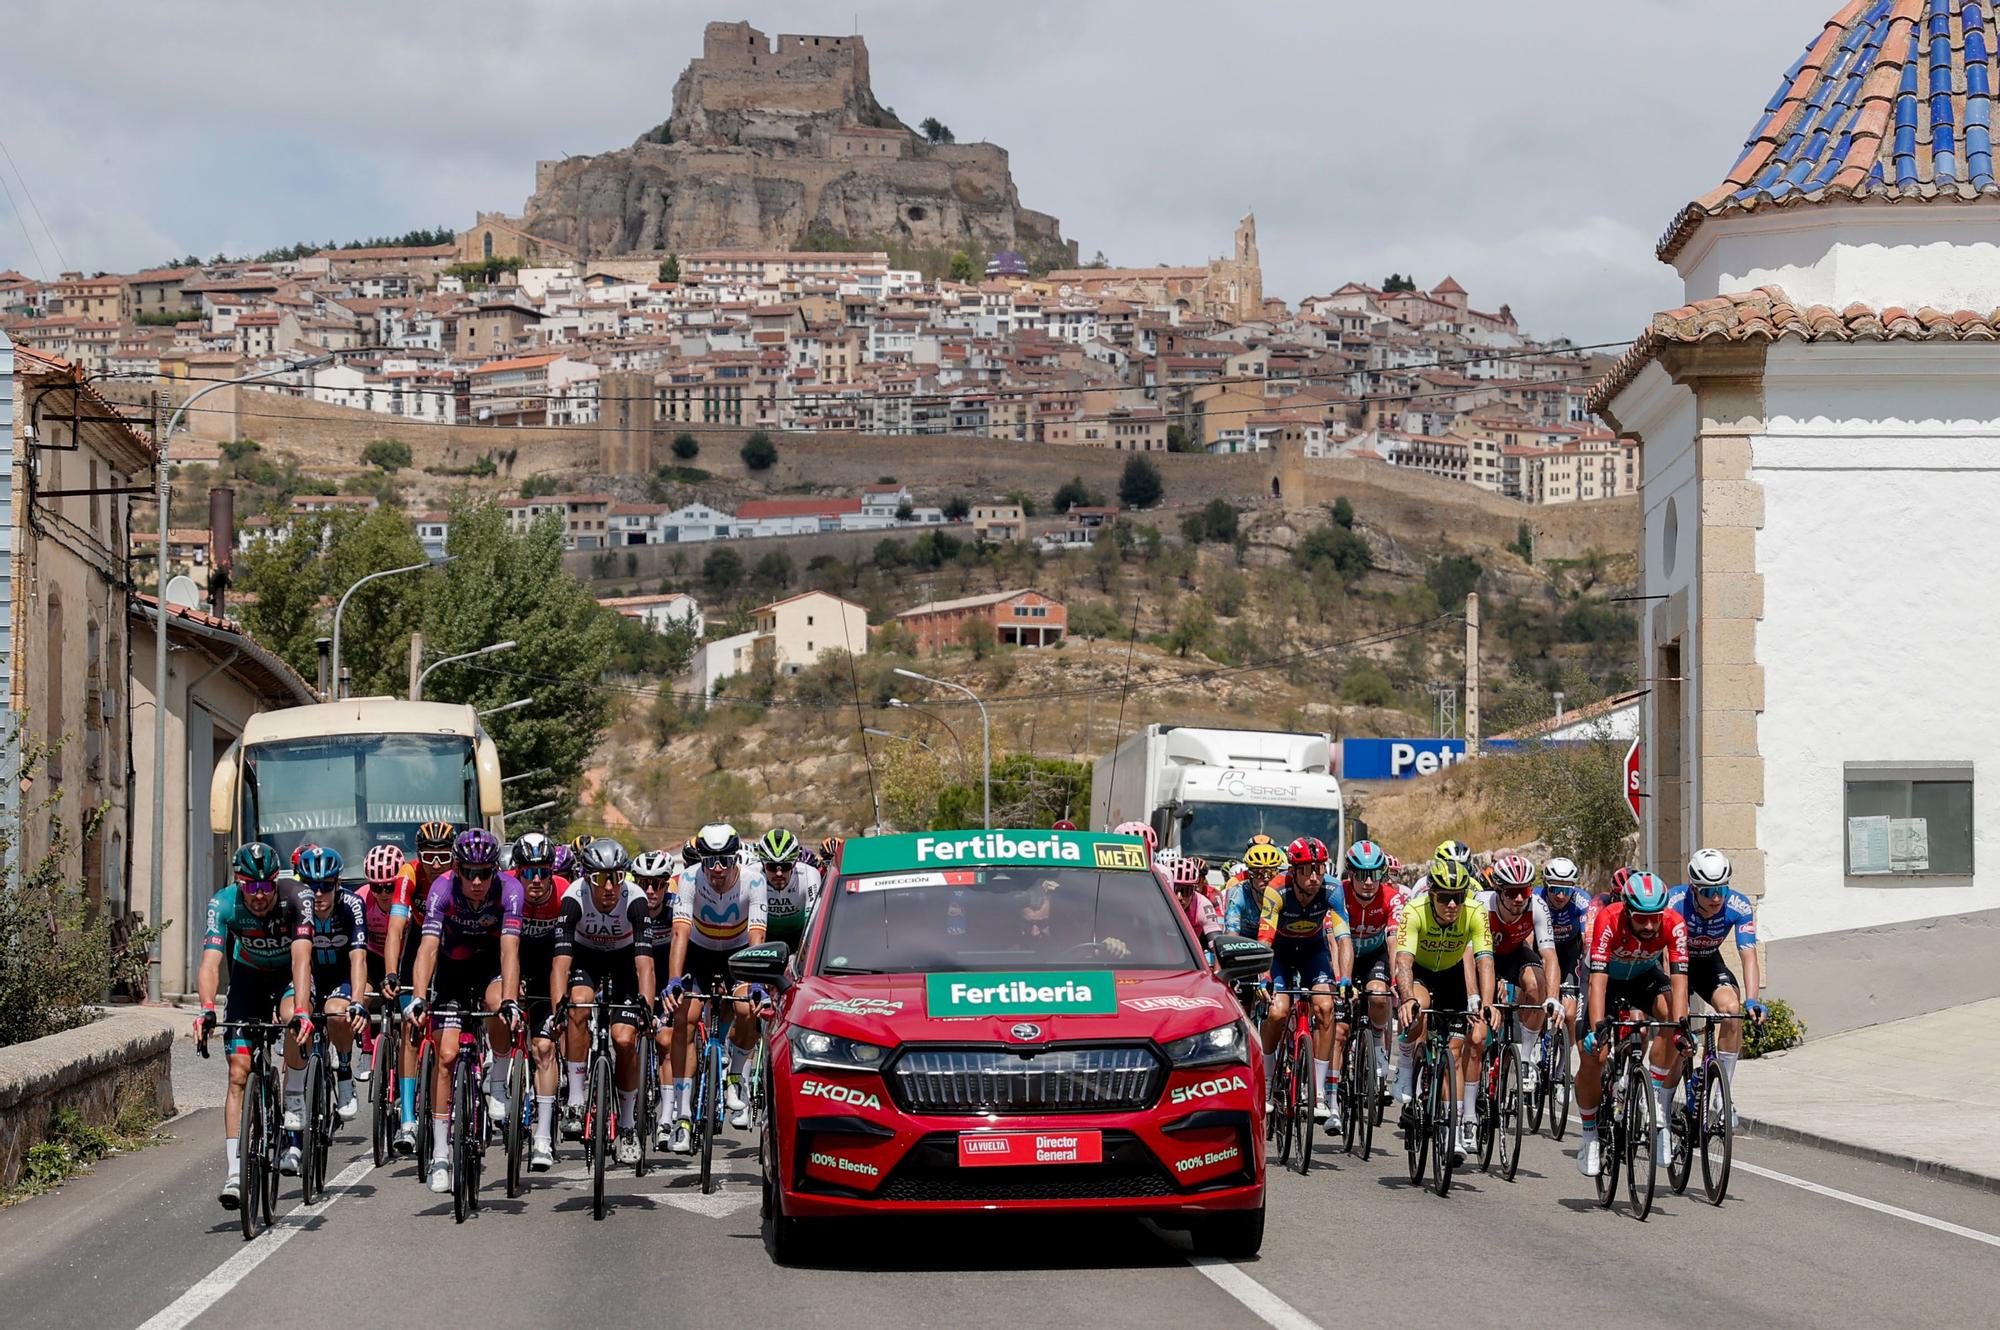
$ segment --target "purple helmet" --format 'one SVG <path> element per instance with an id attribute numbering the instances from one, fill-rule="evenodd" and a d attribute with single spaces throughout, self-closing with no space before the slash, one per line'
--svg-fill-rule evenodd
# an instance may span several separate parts
<path id="1" fill-rule="evenodd" d="M 483 828 L 475 827 L 462 832 L 455 840 L 453 850 L 456 864 L 465 867 L 486 867 L 497 866 L 499 855 L 499 845 L 497 839 Z"/>
<path id="2" fill-rule="evenodd" d="M 567 878 L 575 878 L 575 854 L 568 844 L 556 844 L 553 854 L 553 871 L 555 875 Z"/>

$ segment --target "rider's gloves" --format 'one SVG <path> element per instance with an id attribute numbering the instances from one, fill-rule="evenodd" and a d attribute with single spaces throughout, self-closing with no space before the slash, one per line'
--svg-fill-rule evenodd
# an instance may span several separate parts
<path id="1" fill-rule="evenodd" d="M 198 1040 L 206 1038 L 215 1029 L 217 1022 L 217 1013 L 213 1004 L 205 1004 L 194 1023 L 195 1036 Z"/>
<path id="2" fill-rule="evenodd" d="M 506 999 L 501 1002 L 497 1010 L 500 1018 L 509 1026 L 513 1026 L 519 1023 L 521 1015 L 521 1009 L 519 1003 L 513 999 Z"/>
<path id="3" fill-rule="evenodd" d="M 1763 1002 L 1756 1000 L 1750 1000 L 1745 1005 L 1746 1010 L 1757 1021 L 1761 1022 L 1768 1017 L 1768 1007 Z"/>
<path id="4" fill-rule="evenodd" d="M 413 1024 L 421 1022 L 427 1014 L 428 1008 L 426 1002 L 421 998 L 414 998 L 404 1010 L 405 1019 Z"/>
<path id="5" fill-rule="evenodd" d="M 296 1036 L 298 1044 L 302 1047 L 311 1042 L 315 1028 L 313 1018 L 308 1014 L 300 1013 L 295 1019 Z"/>
<path id="6" fill-rule="evenodd" d="M 402 987 L 399 975 L 391 973 L 385 974 L 380 984 L 380 990 L 384 996 L 392 998 L 398 996 Z"/>

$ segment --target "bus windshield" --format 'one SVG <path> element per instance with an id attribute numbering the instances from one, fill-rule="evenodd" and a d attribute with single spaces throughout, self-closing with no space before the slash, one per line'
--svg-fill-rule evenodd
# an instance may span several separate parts
<path id="1" fill-rule="evenodd" d="M 375 844 L 392 842 L 414 856 L 416 829 L 425 821 L 442 820 L 464 827 L 479 821 L 474 742 L 470 737 L 428 734 L 382 734 L 301 738 L 250 745 L 242 759 L 240 840 L 263 840 L 286 859 L 300 843 L 310 841 L 340 852 L 349 876 L 359 878 L 362 856 Z"/>
<path id="2" fill-rule="evenodd" d="M 1184 808 L 1194 815 L 1180 826 L 1179 845 L 1183 852 L 1218 861 L 1240 858 L 1253 835 L 1269 835 L 1282 848 L 1298 837 L 1311 836 L 1323 841 L 1336 856 L 1341 852 L 1341 810 L 1274 805 L 1195 802 Z"/>

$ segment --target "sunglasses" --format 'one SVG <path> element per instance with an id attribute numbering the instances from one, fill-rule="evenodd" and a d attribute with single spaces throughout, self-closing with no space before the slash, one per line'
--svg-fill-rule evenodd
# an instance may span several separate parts
<path id="1" fill-rule="evenodd" d="M 764 870 L 767 876 L 777 876 L 786 877 L 791 875 L 796 867 L 792 864 L 777 864 L 773 863 L 764 865 Z"/>
<path id="2" fill-rule="evenodd" d="M 465 880 L 482 881 L 492 878 L 496 870 L 491 866 L 465 866 L 458 869 L 458 875 Z"/>
<path id="3" fill-rule="evenodd" d="M 1434 889 L 1429 893 L 1435 902 L 1441 905 L 1462 905 L 1465 899 L 1464 891 L 1449 892 L 1439 891 Z"/>
<path id="4" fill-rule="evenodd" d="M 704 868 L 710 871 L 725 870 L 735 866 L 737 862 L 733 856 L 704 856 L 701 861 Z"/>
<path id="5" fill-rule="evenodd" d="M 590 882 L 599 887 L 608 887 L 619 883 L 622 879 L 622 874 L 607 872 L 593 872 L 589 874 Z"/>
<path id="6" fill-rule="evenodd" d="M 418 857 L 421 863 L 427 866 L 440 867 L 450 865 L 453 859 L 452 851 L 447 850 L 441 851 L 421 851 Z"/>
<path id="7" fill-rule="evenodd" d="M 1697 890 L 1697 895 L 1701 898 L 1707 900 L 1717 900 L 1723 898 L 1727 893 L 1727 887 L 1702 887 Z"/>
<path id="8" fill-rule="evenodd" d="M 1511 900 L 1520 900 L 1529 897 L 1532 893 L 1532 888 L 1518 887 L 1510 887 L 1501 889 L 1500 895 Z"/>
<path id="9" fill-rule="evenodd" d="M 239 878 L 238 883 L 246 894 L 262 896 L 274 893 L 277 889 L 277 884 L 275 880 L 260 880 L 245 878 Z"/>
<path id="10" fill-rule="evenodd" d="M 539 867 L 522 867 L 517 870 L 518 875 L 525 881 L 530 881 L 546 879 L 552 877 L 553 869 L 544 865 Z"/>
<path id="11" fill-rule="evenodd" d="M 312 890 L 317 895 L 331 894 L 339 890 L 340 885 L 338 881 L 312 884 Z"/>

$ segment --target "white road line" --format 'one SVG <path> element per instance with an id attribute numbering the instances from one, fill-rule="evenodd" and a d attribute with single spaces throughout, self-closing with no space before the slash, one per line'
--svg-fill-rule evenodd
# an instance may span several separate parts
<path id="1" fill-rule="evenodd" d="M 2000 1237 L 1792 1176 L 1778 1171 L 1737 1160 L 1734 1168 L 1827 1197 L 1996 1247 L 2000 1247 Z"/>
<path id="2" fill-rule="evenodd" d="M 325 1195 L 311 1205 L 298 1207 L 280 1217 L 269 1231 L 250 1242 L 170 1304 L 141 1325 L 138 1330 L 183 1330 L 211 1307 L 304 1228 L 307 1222 L 325 1212 L 335 1201 L 374 1168 L 372 1157 L 363 1157 L 332 1178 Z"/>
<path id="3" fill-rule="evenodd" d="M 1316 1322 L 1298 1311 L 1225 1258 L 1188 1255 L 1186 1259 L 1197 1271 L 1275 1330 L 1321 1330 Z"/>

